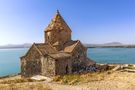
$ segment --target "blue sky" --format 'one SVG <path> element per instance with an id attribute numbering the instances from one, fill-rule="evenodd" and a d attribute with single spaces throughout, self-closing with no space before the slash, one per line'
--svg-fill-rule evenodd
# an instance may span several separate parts
<path id="1" fill-rule="evenodd" d="M 73 31 L 72 36 L 73 39 L 79 39 L 84 43 L 105 43 L 117 41 L 120 42 L 127 44 L 135 44 L 135 0 L 0 0 L 0 45 L 9 44 L 17 44 L 26 43 L 39 42 L 43 42 L 44 40 L 44 33 L 43 31 L 50 21 L 55 14 L 57 9 L 59 9 L 59 11 Z"/>

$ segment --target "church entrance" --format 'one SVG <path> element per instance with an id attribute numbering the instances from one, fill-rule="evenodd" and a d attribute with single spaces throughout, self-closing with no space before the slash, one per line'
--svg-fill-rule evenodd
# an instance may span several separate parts
<path id="1" fill-rule="evenodd" d="M 68 71 L 68 64 L 66 67 L 66 74 L 70 73 Z"/>

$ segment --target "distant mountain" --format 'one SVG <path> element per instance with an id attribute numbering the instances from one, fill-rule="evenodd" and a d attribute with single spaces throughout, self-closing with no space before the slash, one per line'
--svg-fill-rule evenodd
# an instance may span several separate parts
<path id="1" fill-rule="evenodd" d="M 33 44 L 27 43 L 23 44 L 11 44 L 0 46 L 0 49 L 9 48 L 28 48 Z"/>
<path id="2" fill-rule="evenodd" d="M 113 47 L 117 47 L 116 48 L 118 47 L 129 48 L 135 48 L 135 43 L 134 45 L 130 45 L 129 43 L 129 45 L 120 43 L 121 42 L 109 42 L 111 43 L 97 44 L 83 44 L 87 47 L 91 48 L 102 47 L 100 48 L 109 47 L 107 48 L 111 47 L 109 48 Z M 11 44 L 0 46 L 0 49 L 11 48 L 27 48 L 31 47 L 32 44 L 30 43 L 25 43 L 23 44 Z"/>
<path id="3" fill-rule="evenodd" d="M 99 47 L 103 47 L 101 48 L 107 47 L 111 47 L 109 48 L 113 47 L 117 47 L 116 48 L 118 47 L 129 48 L 135 48 L 135 43 L 134 45 L 132 44 L 133 45 L 128 44 L 130 45 L 119 43 L 121 42 L 109 42 L 111 43 L 98 44 L 83 44 L 87 47 L 94 48 Z"/>
<path id="4" fill-rule="evenodd" d="M 112 42 L 103 44 L 101 45 L 105 46 L 119 46 L 124 45 L 122 43 L 118 42 Z"/>

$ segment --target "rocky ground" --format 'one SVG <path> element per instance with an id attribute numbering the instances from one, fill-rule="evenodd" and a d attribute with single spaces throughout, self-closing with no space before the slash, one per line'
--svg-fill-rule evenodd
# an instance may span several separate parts
<path id="1" fill-rule="evenodd" d="M 17 75 L 18 76 L 4 78 L 0 79 L 0 90 L 135 90 L 135 74 L 134 72 L 130 72 L 122 70 L 115 70 L 117 71 L 112 70 L 111 71 L 107 71 L 101 72 L 91 73 L 79 74 L 69 75 L 53 77 L 53 81 L 49 82 L 45 81 L 33 81 L 35 80 L 21 78 L 21 76 Z"/>

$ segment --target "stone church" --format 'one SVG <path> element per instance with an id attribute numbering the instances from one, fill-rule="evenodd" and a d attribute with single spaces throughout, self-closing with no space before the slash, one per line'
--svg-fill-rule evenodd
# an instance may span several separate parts
<path id="1" fill-rule="evenodd" d="M 95 62 L 87 58 L 87 48 L 78 40 L 74 41 L 71 39 L 71 35 L 72 31 L 68 25 L 66 23 L 63 18 L 60 14 L 58 10 L 56 14 L 54 17 L 51 21 L 50 23 L 44 31 L 45 41 L 44 43 L 33 43 L 33 44 L 25 55 L 21 57 L 21 75 L 27 77 L 35 75 L 41 75 L 50 77 L 52 76 L 59 75 L 68 74 L 72 73 L 77 72 L 81 69 L 85 67 L 95 65 Z"/>

